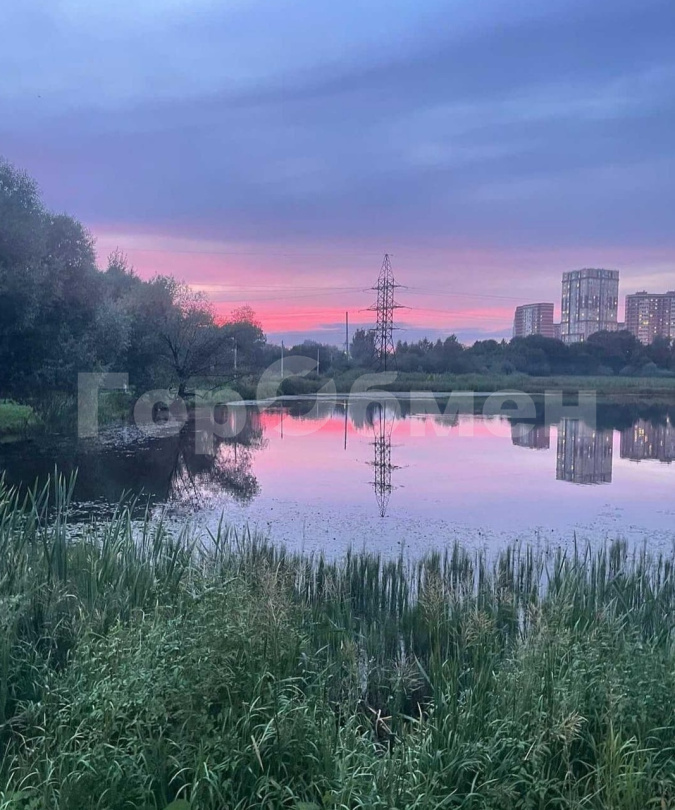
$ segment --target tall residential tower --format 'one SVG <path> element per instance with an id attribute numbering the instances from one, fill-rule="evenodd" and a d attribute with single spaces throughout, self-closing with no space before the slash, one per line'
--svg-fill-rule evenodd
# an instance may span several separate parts
<path id="1" fill-rule="evenodd" d="M 550 338 L 554 337 L 554 303 L 537 303 L 519 306 L 515 309 L 513 337 L 526 337 L 530 335 L 540 334 Z"/>
<path id="2" fill-rule="evenodd" d="M 619 272 L 614 270 L 598 269 L 583 269 L 562 273 L 561 338 L 564 343 L 574 343 L 586 340 L 591 335 L 600 331 L 617 331 Z"/>
<path id="3" fill-rule="evenodd" d="M 642 291 L 626 297 L 626 328 L 643 343 L 647 344 L 651 343 L 658 337 L 675 338 L 675 291 L 659 294 Z"/>

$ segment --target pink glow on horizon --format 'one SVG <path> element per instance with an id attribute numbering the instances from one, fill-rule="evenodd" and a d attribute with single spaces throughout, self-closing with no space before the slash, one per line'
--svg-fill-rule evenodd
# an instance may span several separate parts
<path id="1" fill-rule="evenodd" d="M 267 333 L 335 331 L 349 311 L 352 327 L 372 325 L 374 315 L 366 310 L 376 298 L 371 288 L 379 271 L 382 256 L 371 249 L 337 245 L 277 245 L 234 243 L 146 232 L 126 225 L 114 229 L 109 226 L 95 227 L 99 265 L 104 266 L 107 255 L 119 246 L 142 279 L 159 274 L 173 275 L 210 296 L 218 319 L 225 319 L 233 309 L 247 303 L 253 308 Z M 638 289 L 671 289 L 675 253 L 664 249 L 569 248 L 560 250 L 502 248 L 453 244 L 445 248 L 392 251 L 396 279 L 407 286 L 399 291 L 400 302 L 410 307 L 396 313 L 401 329 L 429 330 L 450 334 L 462 331 L 510 336 L 515 305 L 537 300 L 554 301 L 558 320 L 561 271 L 577 267 L 598 266 L 618 268 L 621 273 L 620 299 Z"/>
<path id="2" fill-rule="evenodd" d="M 349 311 L 351 328 L 371 327 L 375 316 L 359 310 L 331 307 L 321 307 L 317 305 L 299 307 L 295 306 L 281 308 L 270 304 L 260 305 L 253 304 L 255 312 L 265 331 L 274 332 L 297 331 L 302 328 L 311 331 L 318 331 L 327 327 L 341 327 L 345 319 L 345 311 Z M 440 312 L 415 306 L 398 321 L 401 328 L 427 328 L 435 330 L 446 330 L 449 335 L 453 332 L 451 325 L 460 323 L 474 327 L 499 329 L 503 323 L 508 322 L 513 318 L 511 310 L 500 308 L 489 308 L 474 310 Z M 226 320 L 232 309 L 232 305 L 215 303 L 214 307 L 218 320 L 222 322 Z"/>

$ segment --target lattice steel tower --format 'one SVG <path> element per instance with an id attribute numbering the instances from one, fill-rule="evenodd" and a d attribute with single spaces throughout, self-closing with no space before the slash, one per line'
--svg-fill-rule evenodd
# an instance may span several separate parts
<path id="1" fill-rule="evenodd" d="M 377 304 L 368 308 L 377 313 L 377 320 L 374 332 L 374 342 L 375 350 L 380 366 L 386 371 L 389 356 L 394 354 L 393 325 L 394 310 L 402 307 L 395 301 L 395 289 L 401 286 L 395 283 L 389 255 L 385 254 L 378 280 L 377 285 L 370 289 L 377 290 Z"/>

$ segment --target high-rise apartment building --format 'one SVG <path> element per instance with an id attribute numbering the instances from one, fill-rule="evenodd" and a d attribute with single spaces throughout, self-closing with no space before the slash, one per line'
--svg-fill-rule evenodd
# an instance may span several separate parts
<path id="1" fill-rule="evenodd" d="M 540 334 L 546 337 L 554 338 L 554 325 L 553 321 L 554 313 L 554 303 L 537 303 L 519 306 L 515 310 L 513 334 L 514 337 L 526 337 L 530 335 Z"/>
<path id="2" fill-rule="evenodd" d="M 654 294 L 644 291 L 626 296 L 626 328 L 643 343 L 648 344 L 653 342 L 658 337 L 675 338 L 675 291 L 659 294 Z"/>
<path id="3" fill-rule="evenodd" d="M 561 338 L 565 343 L 573 343 L 585 340 L 591 335 L 600 331 L 617 331 L 619 272 L 603 269 L 583 269 L 562 273 Z"/>

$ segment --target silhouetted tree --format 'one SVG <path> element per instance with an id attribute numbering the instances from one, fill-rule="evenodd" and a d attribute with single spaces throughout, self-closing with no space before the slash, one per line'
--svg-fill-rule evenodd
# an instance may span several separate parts
<path id="1" fill-rule="evenodd" d="M 375 351 L 374 336 L 372 331 L 361 328 L 355 330 L 350 345 L 350 355 L 354 363 L 367 367 L 372 365 L 375 361 Z"/>

